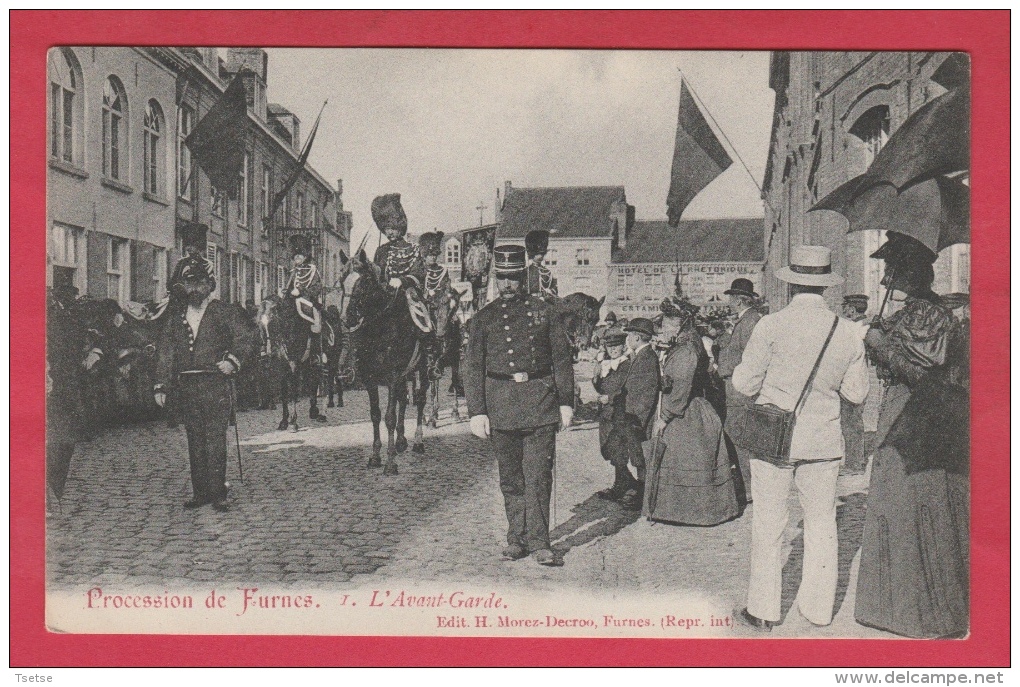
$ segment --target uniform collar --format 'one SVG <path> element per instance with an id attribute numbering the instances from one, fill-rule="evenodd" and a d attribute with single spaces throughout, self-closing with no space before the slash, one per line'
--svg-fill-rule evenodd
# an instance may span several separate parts
<path id="1" fill-rule="evenodd" d="M 829 309 L 823 297 L 819 294 L 803 293 L 794 296 L 787 307 L 796 308 L 816 308 Z"/>

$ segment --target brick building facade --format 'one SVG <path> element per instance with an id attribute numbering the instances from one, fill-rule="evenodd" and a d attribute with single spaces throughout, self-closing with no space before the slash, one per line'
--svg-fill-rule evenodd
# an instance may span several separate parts
<path id="1" fill-rule="evenodd" d="M 833 269 L 846 276 L 845 284 L 826 293 L 834 304 L 846 293 L 867 293 L 874 315 L 885 291 L 880 286 L 882 262 L 868 258 L 884 240 L 878 230 L 847 233 L 847 221 L 836 213 L 823 211 L 808 212 L 810 207 L 845 181 L 865 172 L 886 141 L 913 112 L 946 90 L 930 78 L 950 53 L 912 52 L 774 52 L 770 61 L 770 86 L 777 95 L 764 185 L 765 239 L 768 250 L 763 293 L 775 310 L 789 300 L 787 286 L 773 277 L 775 270 L 787 265 L 791 246 L 816 243 L 833 249 Z M 969 244 L 960 244 L 943 250 L 936 264 L 935 292 L 969 291 Z"/>

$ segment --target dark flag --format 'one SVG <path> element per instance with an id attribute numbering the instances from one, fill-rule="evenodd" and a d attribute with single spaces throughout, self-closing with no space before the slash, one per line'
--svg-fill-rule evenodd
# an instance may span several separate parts
<path id="1" fill-rule="evenodd" d="M 195 162 L 206 174 L 214 186 L 231 198 L 237 198 L 239 179 L 244 159 L 247 128 L 247 102 L 243 79 L 246 69 L 237 74 L 219 99 L 198 123 L 193 131 L 185 140 Z"/>
<path id="2" fill-rule="evenodd" d="M 678 226 L 682 213 L 695 196 L 732 164 L 732 160 L 708 124 L 687 87 L 686 83 L 682 81 L 674 154 L 672 163 L 670 188 L 667 199 L 669 225 L 674 228 Z"/>
<path id="3" fill-rule="evenodd" d="M 299 178 L 301 173 L 304 169 L 321 119 L 321 115 L 328 100 L 324 104 L 310 132 L 294 169 L 281 188 L 274 196 L 269 209 L 268 216 L 264 219 L 267 224 L 282 204 L 287 195 Z"/>

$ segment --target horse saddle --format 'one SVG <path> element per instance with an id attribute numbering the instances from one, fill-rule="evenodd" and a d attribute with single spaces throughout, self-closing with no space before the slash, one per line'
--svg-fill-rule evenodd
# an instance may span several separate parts
<path id="1" fill-rule="evenodd" d="M 295 298 L 295 305 L 299 316 L 311 324 L 311 333 L 317 333 L 321 332 L 321 320 L 318 308 L 310 301 L 302 297 Z"/>

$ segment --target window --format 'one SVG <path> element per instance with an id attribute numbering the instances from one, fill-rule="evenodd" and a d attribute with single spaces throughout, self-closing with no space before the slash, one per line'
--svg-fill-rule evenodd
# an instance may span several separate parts
<path id="1" fill-rule="evenodd" d="M 81 165 L 80 147 L 83 106 L 83 97 L 81 92 L 82 80 L 80 68 L 72 53 L 67 48 L 52 49 L 48 56 L 48 67 L 50 82 L 50 157 L 70 164 Z"/>
<path id="2" fill-rule="evenodd" d="M 109 241 L 109 246 L 107 268 L 107 297 L 122 303 L 130 299 L 130 246 L 128 240 L 111 237 Z"/>
<path id="3" fill-rule="evenodd" d="M 191 132 L 194 122 L 194 112 L 186 106 L 180 106 L 178 110 L 177 141 L 177 193 L 180 198 L 190 201 L 192 196 L 192 174 L 191 151 L 183 142 Z"/>
<path id="4" fill-rule="evenodd" d="M 317 202 L 313 201 L 311 204 L 311 209 L 312 227 L 316 228 L 320 227 L 319 206 Z"/>
<path id="5" fill-rule="evenodd" d="M 250 175 L 249 171 L 250 157 L 247 151 L 244 155 L 240 175 L 238 201 L 238 211 L 237 224 L 241 226 L 247 226 L 248 224 L 250 191 L 249 186 Z"/>
<path id="6" fill-rule="evenodd" d="M 262 261 L 256 261 L 254 266 L 253 275 L 253 285 L 254 283 L 253 295 L 256 305 L 260 304 L 264 295 L 263 290 L 263 286 L 265 283 L 263 272 L 265 266 Z"/>
<path id="7" fill-rule="evenodd" d="M 449 265 L 460 265 L 461 261 L 460 251 L 461 249 L 460 240 L 452 239 L 446 242 L 445 262 Z"/>
<path id="8" fill-rule="evenodd" d="M 545 264 L 550 267 L 556 266 L 558 263 L 558 249 L 549 249 L 546 255 L 545 260 Z"/>
<path id="9" fill-rule="evenodd" d="M 54 224 L 51 231 L 49 250 L 50 261 L 55 271 L 69 271 L 71 275 L 71 282 L 81 290 L 84 290 L 82 263 L 79 247 L 83 245 L 82 240 L 83 233 L 80 229 L 58 224 Z"/>
<path id="10" fill-rule="evenodd" d="M 888 139 L 889 135 L 890 119 L 889 110 L 887 106 L 882 105 L 871 108 L 861 115 L 850 129 L 850 133 L 859 139 L 864 143 L 864 168 L 869 167 Z"/>
<path id="11" fill-rule="evenodd" d="M 623 301 L 629 301 L 634 300 L 634 274 L 617 274 L 617 284 L 618 300 Z"/>
<path id="12" fill-rule="evenodd" d="M 167 293 L 166 289 L 167 269 L 167 250 L 163 248 L 155 248 L 153 256 L 153 300 L 159 301 L 166 297 Z"/>
<path id="13" fill-rule="evenodd" d="M 290 197 L 289 193 L 284 196 L 282 201 L 283 215 L 283 226 L 290 226 L 290 212 L 291 208 Z"/>
<path id="14" fill-rule="evenodd" d="M 590 266 L 590 249 L 579 248 L 576 252 L 576 260 L 577 266 Z"/>
<path id="15" fill-rule="evenodd" d="M 261 219 L 263 232 L 267 232 L 267 222 L 269 222 L 269 214 L 271 203 L 271 193 L 272 183 L 271 171 L 268 166 L 264 166 L 262 171 L 261 194 Z"/>
<path id="16" fill-rule="evenodd" d="M 286 287 L 287 275 L 284 266 L 277 266 L 277 289 L 281 291 Z"/>
<path id="17" fill-rule="evenodd" d="M 210 184 L 210 189 L 211 211 L 216 216 L 222 217 L 224 212 L 225 195 L 214 186 Z"/>
<path id="18" fill-rule="evenodd" d="M 304 195 L 301 191 L 296 194 L 296 204 L 295 208 L 296 218 L 296 226 L 301 227 L 305 227 L 304 204 Z"/>
<path id="19" fill-rule="evenodd" d="M 127 101 L 123 86 L 117 77 L 111 75 L 104 84 L 102 110 L 102 136 L 103 158 L 102 171 L 105 178 L 121 181 L 127 179 L 127 144 L 128 138 Z"/>
<path id="20" fill-rule="evenodd" d="M 658 275 L 644 275 L 643 282 L 643 298 L 647 301 L 657 301 L 661 296 L 661 288 L 662 284 L 661 279 Z"/>
<path id="21" fill-rule="evenodd" d="M 162 110 L 158 103 L 154 100 L 150 100 L 146 109 L 143 125 L 144 163 L 144 191 L 154 196 L 162 197 L 163 178 L 162 163 L 165 159 L 162 144 L 165 126 Z"/>
<path id="22" fill-rule="evenodd" d="M 584 275 L 574 277 L 574 287 L 576 291 L 589 293 L 592 285 L 592 280 L 590 276 Z"/>

